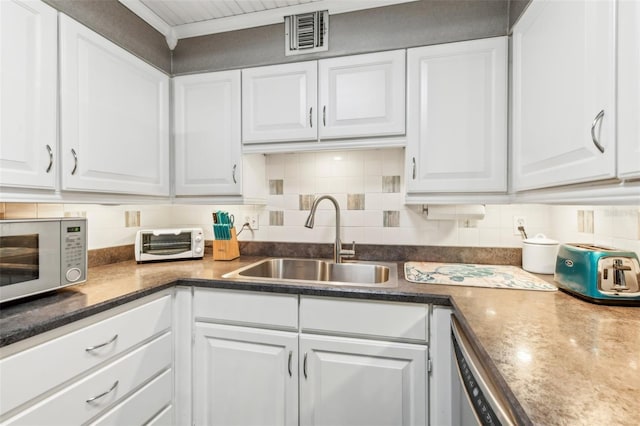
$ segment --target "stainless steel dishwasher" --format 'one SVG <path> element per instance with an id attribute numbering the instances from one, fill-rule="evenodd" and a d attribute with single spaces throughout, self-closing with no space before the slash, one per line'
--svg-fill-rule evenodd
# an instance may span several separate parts
<path id="1" fill-rule="evenodd" d="M 505 400 L 484 369 L 455 317 L 451 316 L 452 361 L 453 369 L 457 374 L 453 373 L 452 398 L 452 424 L 461 426 L 480 425 L 513 425 L 517 424 Z"/>

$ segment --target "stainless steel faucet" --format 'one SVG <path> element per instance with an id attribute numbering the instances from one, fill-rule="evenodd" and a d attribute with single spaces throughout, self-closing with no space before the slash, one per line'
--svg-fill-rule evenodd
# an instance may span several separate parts
<path id="1" fill-rule="evenodd" d="M 340 237 L 340 208 L 336 199 L 329 195 L 323 195 L 316 198 L 313 203 L 308 217 L 305 223 L 305 227 L 309 228 L 313 228 L 315 215 L 319 202 L 326 199 L 332 202 L 335 208 L 336 214 L 336 218 L 335 222 L 336 228 L 336 232 L 333 256 L 334 263 L 342 263 L 342 258 L 350 258 L 355 256 L 355 241 L 353 242 L 351 250 L 342 249 L 342 245 Z"/>

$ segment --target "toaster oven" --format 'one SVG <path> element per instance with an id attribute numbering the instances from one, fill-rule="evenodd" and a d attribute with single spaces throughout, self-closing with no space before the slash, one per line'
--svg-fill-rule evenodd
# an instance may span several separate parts
<path id="1" fill-rule="evenodd" d="M 135 254 L 135 261 L 140 262 L 203 258 L 204 251 L 204 236 L 202 228 L 181 228 L 177 229 L 164 229 L 140 230 L 137 232 L 134 246 Z"/>

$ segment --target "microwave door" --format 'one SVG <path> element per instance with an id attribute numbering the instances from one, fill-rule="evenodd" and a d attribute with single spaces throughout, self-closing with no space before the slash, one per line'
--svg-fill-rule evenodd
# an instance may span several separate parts
<path id="1" fill-rule="evenodd" d="M 60 274 L 60 224 L 55 222 L 35 222 L 27 224 L 23 223 L 5 224 L 0 235 L 0 300 L 9 300 L 25 294 L 36 293 L 50 288 L 57 283 L 59 286 Z"/>
<path id="2" fill-rule="evenodd" d="M 0 237 L 0 285 L 4 286 L 8 285 L 37 280 L 40 274 L 39 259 L 39 238 L 38 234 L 27 234 L 29 235 L 11 236 L 4 236 Z"/>

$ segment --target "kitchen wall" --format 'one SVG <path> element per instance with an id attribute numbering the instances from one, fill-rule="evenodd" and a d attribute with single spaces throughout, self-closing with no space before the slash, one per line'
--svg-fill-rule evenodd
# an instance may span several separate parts
<path id="1" fill-rule="evenodd" d="M 202 226 L 205 230 L 207 239 L 212 239 L 210 212 L 223 209 L 235 215 L 237 225 L 241 225 L 247 215 L 259 216 L 259 229 L 253 232 L 246 230 L 239 235 L 240 240 L 331 243 L 335 235 L 335 214 L 331 203 L 325 200 L 319 205 L 314 230 L 303 227 L 312 198 L 317 194 L 330 194 L 337 198 L 342 210 L 342 241 L 366 244 L 496 247 L 521 247 L 521 238 L 513 233 L 513 216 L 525 217 L 529 236 L 541 233 L 564 242 L 580 242 L 600 244 L 640 252 L 640 206 L 561 206 L 539 205 L 487 205 L 484 220 L 427 220 L 422 212 L 422 206 L 404 206 L 403 150 L 399 149 L 376 150 L 267 155 L 266 177 L 269 189 L 266 206 L 162 205 L 128 205 L 112 206 L 76 204 L 46 204 L 0 203 L 0 215 L 6 218 L 23 217 L 86 216 L 89 221 L 89 249 L 132 244 L 136 232 L 139 228 L 185 226 Z"/>
<path id="2" fill-rule="evenodd" d="M 518 19 L 532 0 L 509 0 L 509 30 L 513 26 Z"/>
<path id="3" fill-rule="evenodd" d="M 298 61 L 442 43 L 506 35 L 508 26 L 508 0 L 421 0 L 414 2 L 330 16 L 329 51 L 299 56 L 284 56 L 284 23 L 180 40 L 173 53 L 173 73 L 178 74 L 219 70 Z"/>

